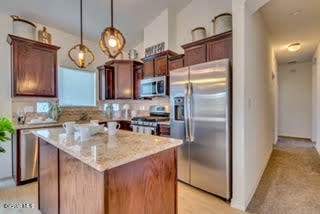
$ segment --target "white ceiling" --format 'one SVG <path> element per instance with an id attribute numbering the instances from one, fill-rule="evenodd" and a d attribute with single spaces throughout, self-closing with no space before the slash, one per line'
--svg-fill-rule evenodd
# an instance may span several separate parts
<path id="1" fill-rule="evenodd" d="M 261 11 L 271 34 L 272 44 L 275 50 L 276 56 L 279 64 L 287 63 L 295 60 L 299 62 L 306 61 L 311 61 L 316 48 L 320 41 L 320 0 L 272 0 L 264 6 Z M 289 44 L 299 42 L 303 45 L 300 51 L 294 53 L 286 51 Z M 296 11 L 300 11 L 300 13 L 296 15 L 291 15 Z"/>
<path id="2" fill-rule="evenodd" d="M 80 16 L 80 0 L 30 0 L 26 1 L 16 0 L 7 0 L 0 3 L 0 12 L 10 15 L 18 15 L 22 18 L 35 22 L 47 25 L 64 31 L 72 34 L 79 35 L 80 28 L 79 24 Z M 165 9 L 167 8 L 178 11 L 187 5 L 192 0 L 114 0 L 114 25 L 124 33 L 128 45 L 133 45 L 142 40 L 143 38 L 143 28 L 147 25 Z M 110 0 L 83 0 L 83 12 L 84 34 L 84 38 L 95 41 L 99 39 L 102 31 L 108 26 L 110 25 Z"/>

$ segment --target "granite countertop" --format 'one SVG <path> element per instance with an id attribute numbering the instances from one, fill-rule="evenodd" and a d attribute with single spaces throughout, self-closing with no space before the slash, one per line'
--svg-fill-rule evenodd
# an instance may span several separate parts
<path id="1" fill-rule="evenodd" d="M 168 149 L 176 147 L 182 144 L 181 140 L 149 135 L 144 135 L 142 134 L 119 130 L 115 136 L 110 136 L 105 133 L 101 133 L 91 137 L 89 140 L 81 142 L 79 132 L 75 132 L 75 134 L 69 136 L 65 134 L 64 128 L 50 128 L 48 129 L 41 129 L 32 131 L 32 133 L 56 147 L 92 167 L 101 172 L 114 168 L 139 159 L 155 154 Z"/>
<path id="2" fill-rule="evenodd" d="M 43 128 L 58 127 L 62 126 L 65 121 L 61 120 L 63 121 L 54 122 L 50 123 L 32 124 L 26 124 L 28 123 L 22 124 L 15 124 L 15 128 L 18 129 L 34 129 Z M 111 122 L 116 121 L 131 121 L 131 119 L 125 118 L 114 118 L 112 119 L 104 118 L 102 119 L 98 119 L 99 121 L 99 123 Z M 90 123 L 90 120 L 86 120 L 82 121 L 74 121 L 78 124 L 81 124 Z"/>

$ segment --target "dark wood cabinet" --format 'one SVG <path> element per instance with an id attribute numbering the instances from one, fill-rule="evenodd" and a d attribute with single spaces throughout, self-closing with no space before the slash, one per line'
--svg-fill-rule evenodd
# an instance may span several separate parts
<path id="1" fill-rule="evenodd" d="M 131 127 L 131 122 L 129 121 L 119 121 L 121 131 L 122 130 L 131 131 L 132 130 Z"/>
<path id="2" fill-rule="evenodd" d="M 155 72 L 154 76 L 164 76 L 168 75 L 168 55 L 163 55 L 165 56 L 161 56 L 154 59 L 154 66 Z"/>
<path id="3" fill-rule="evenodd" d="M 141 65 L 139 65 L 135 67 L 134 78 L 134 99 L 140 99 L 141 97 L 141 81 L 143 78 L 143 66 Z"/>
<path id="4" fill-rule="evenodd" d="M 185 61 L 184 65 L 189 66 L 206 62 L 226 58 L 232 59 L 232 50 L 233 52 L 232 43 L 232 31 L 216 35 L 197 41 L 187 44 L 183 45 L 182 47 L 185 51 L 185 58 L 184 56 Z"/>
<path id="5" fill-rule="evenodd" d="M 160 124 L 159 127 L 159 135 L 165 137 L 170 137 L 170 125 L 168 124 Z"/>
<path id="6" fill-rule="evenodd" d="M 111 99 L 131 99 L 136 98 L 137 100 L 140 96 L 140 92 L 136 90 L 140 90 L 140 79 L 142 79 L 142 63 L 137 61 L 129 60 L 113 60 L 108 62 L 104 65 L 98 67 L 99 75 L 99 96 L 100 100 Z M 136 68 L 140 65 L 140 69 Z"/>
<path id="7" fill-rule="evenodd" d="M 169 58 L 169 71 L 177 69 L 184 67 L 184 54 L 182 54 L 180 55 L 174 56 Z"/>
<path id="8" fill-rule="evenodd" d="M 142 60 L 144 63 L 144 78 L 154 77 L 161 76 L 165 76 L 169 75 L 169 65 L 168 61 L 170 57 L 178 55 L 176 53 L 169 50 L 147 57 L 142 59 Z"/>
<path id="9" fill-rule="evenodd" d="M 212 61 L 221 59 L 228 58 L 232 59 L 232 37 L 228 37 L 220 40 L 209 42 L 208 41 L 207 48 L 207 61 Z"/>
<path id="10" fill-rule="evenodd" d="M 144 62 L 143 74 L 144 78 L 153 77 L 154 77 L 154 63 L 152 58 L 151 60 L 147 61 Z"/>
<path id="11" fill-rule="evenodd" d="M 39 208 L 42 213 L 51 214 L 55 214 L 59 213 L 59 192 L 58 194 L 59 187 L 58 180 L 59 176 L 59 172 L 58 165 L 52 163 L 58 163 L 59 156 L 59 152 L 57 148 L 46 142 L 40 139 L 39 140 L 39 168 L 38 191 L 38 195 L 41 195 L 41 197 L 38 197 L 39 203 Z"/>
<path id="12" fill-rule="evenodd" d="M 206 44 L 200 44 L 198 45 L 194 45 L 196 46 L 189 47 L 185 49 L 185 66 L 189 66 L 206 62 L 207 61 L 206 56 Z"/>
<path id="13" fill-rule="evenodd" d="M 114 99 L 114 95 L 115 91 L 114 86 L 114 70 L 112 67 L 108 67 L 108 66 L 103 65 L 96 68 L 98 69 L 99 77 L 99 99 L 102 100 L 110 99 Z"/>
<path id="14" fill-rule="evenodd" d="M 12 35 L 8 35 L 8 42 L 11 46 L 11 58 L 12 80 L 12 96 L 26 96 L 49 97 L 57 97 L 57 51 L 60 47 L 55 46 L 46 44 L 32 40 L 27 39 L 19 37 Z"/>
<path id="15" fill-rule="evenodd" d="M 134 91 L 134 87 L 133 74 L 134 68 L 133 61 L 118 61 L 114 62 L 115 82 L 115 99 L 132 99 L 134 94 L 133 89 Z"/>

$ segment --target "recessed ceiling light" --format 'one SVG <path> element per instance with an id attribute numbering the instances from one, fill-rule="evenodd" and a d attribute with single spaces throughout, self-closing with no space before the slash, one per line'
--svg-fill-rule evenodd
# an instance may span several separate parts
<path id="1" fill-rule="evenodd" d="M 301 44 L 299 43 L 295 43 L 291 44 L 287 47 L 288 51 L 292 52 L 296 52 L 297 51 L 301 48 Z"/>
<path id="2" fill-rule="evenodd" d="M 295 10 L 289 13 L 289 15 L 294 16 L 296 16 L 302 13 L 302 10 L 300 9 L 296 10 Z"/>

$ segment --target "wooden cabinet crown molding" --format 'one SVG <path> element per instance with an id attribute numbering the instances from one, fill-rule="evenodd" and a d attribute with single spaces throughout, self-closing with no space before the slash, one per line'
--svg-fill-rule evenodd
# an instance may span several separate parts
<path id="1" fill-rule="evenodd" d="M 229 37 L 232 35 L 232 31 L 228 31 L 228 32 L 223 33 L 211 36 L 212 37 L 203 38 L 205 39 L 200 40 L 185 44 L 181 46 L 183 49 L 187 49 L 192 47 L 195 46 L 204 44 L 214 40 L 219 40 L 224 38 Z"/>
<path id="2" fill-rule="evenodd" d="M 7 42 L 11 45 L 14 43 L 12 42 L 21 42 L 28 43 L 30 45 L 36 45 L 37 47 L 41 47 L 54 50 L 59 50 L 60 48 L 61 47 L 57 46 L 40 42 L 38 41 L 28 39 L 13 35 L 9 34 L 7 38 Z"/>

